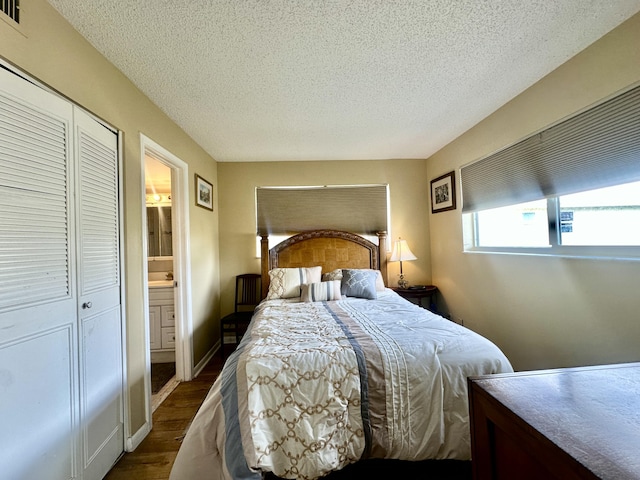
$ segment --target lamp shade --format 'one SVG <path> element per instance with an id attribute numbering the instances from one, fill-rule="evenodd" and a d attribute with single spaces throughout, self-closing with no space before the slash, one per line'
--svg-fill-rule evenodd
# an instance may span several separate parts
<path id="1" fill-rule="evenodd" d="M 403 261 L 416 260 L 417 258 L 411 251 L 408 246 L 406 240 L 398 239 L 394 244 L 392 254 L 389 261 Z"/>

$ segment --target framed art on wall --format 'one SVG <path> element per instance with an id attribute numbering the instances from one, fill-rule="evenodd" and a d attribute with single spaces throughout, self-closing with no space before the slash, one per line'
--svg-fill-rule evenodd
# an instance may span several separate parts
<path id="1" fill-rule="evenodd" d="M 201 177 L 197 174 L 195 174 L 195 183 L 196 205 L 213 211 L 213 188 L 212 184 Z"/>
<path id="2" fill-rule="evenodd" d="M 455 172 L 452 171 L 431 181 L 431 201 L 432 213 L 436 213 L 456 209 L 455 176 Z"/>

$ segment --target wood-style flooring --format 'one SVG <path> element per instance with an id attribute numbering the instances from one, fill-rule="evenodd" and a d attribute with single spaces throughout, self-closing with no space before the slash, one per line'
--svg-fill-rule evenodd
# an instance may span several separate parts
<path id="1" fill-rule="evenodd" d="M 153 414 L 153 429 L 134 452 L 126 453 L 106 476 L 104 480 L 168 480 L 171 469 L 182 440 L 196 412 L 222 368 L 222 361 L 217 354 L 196 378 L 189 382 L 181 382 Z M 471 462 L 451 461 L 434 461 L 406 462 L 387 460 L 370 460 L 349 466 L 343 470 L 326 476 L 323 480 L 368 480 L 375 477 L 380 478 L 447 480 L 468 480 L 472 479 Z M 264 480 L 278 480 L 274 475 L 266 475 Z"/>
<path id="2" fill-rule="evenodd" d="M 125 453 L 107 475 L 104 480 L 167 480 L 182 440 L 187 429 L 222 367 L 222 362 L 219 355 L 216 355 L 194 380 L 180 383 L 153 413 L 153 425 L 151 431 L 134 452 Z"/>

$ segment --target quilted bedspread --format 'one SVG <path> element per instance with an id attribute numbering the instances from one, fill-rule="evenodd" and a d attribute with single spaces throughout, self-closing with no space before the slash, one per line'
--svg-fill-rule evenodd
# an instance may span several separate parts
<path id="1" fill-rule="evenodd" d="M 258 308 L 247 333 L 216 381 L 188 431 L 173 468 L 171 479 L 259 479 L 265 470 L 283 478 L 314 479 L 364 458 L 388 458 L 412 460 L 444 458 L 468 459 L 470 455 L 466 376 L 513 371 L 509 361 L 493 343 L 473 332 L 402 299 L 391 290 L 385 290 L 374 300 L 347 298 L 339 301 L 306 303 L 282 300 L 264 301 Z"/>

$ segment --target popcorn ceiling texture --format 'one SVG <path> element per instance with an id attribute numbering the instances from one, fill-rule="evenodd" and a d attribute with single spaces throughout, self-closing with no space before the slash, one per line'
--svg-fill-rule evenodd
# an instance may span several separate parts
<path id="1" fill-rule="evenodd" d="M 338 160 L 363 159 L 427 158 L 525 89 L 640 10 L 640 0 L 251 0 L 48 0 L 70 23 L 217 161 Z"/>

